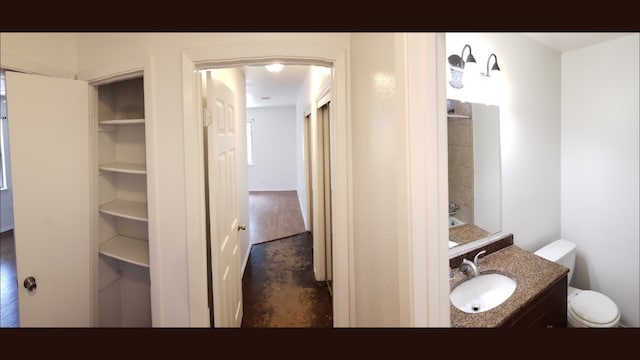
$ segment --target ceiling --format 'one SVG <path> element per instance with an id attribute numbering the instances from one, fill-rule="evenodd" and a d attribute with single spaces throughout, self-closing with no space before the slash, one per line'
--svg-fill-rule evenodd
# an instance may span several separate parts
<path id="1" fill-rule="evenodd" d="M 527 36 L 528 36 L 553 49 L 559 52 L 569 51 L 583 47 L 592 45 L 632 34 L 633 33 L 615 32 L 590 32 L 539 32 L 537 33 L 522 33 Z"/>
<path id="2" fill-rule="evenodd" d="M 264 66 L 244 66 L 246 82 L 247 108 L 260 107 L 289 106 L 295 106 L 299 92 L 304 82 L 310 67 L 306 65 L 285 65 L 282 71 L 275 73 L 271 73 L 266 70 Z"/>

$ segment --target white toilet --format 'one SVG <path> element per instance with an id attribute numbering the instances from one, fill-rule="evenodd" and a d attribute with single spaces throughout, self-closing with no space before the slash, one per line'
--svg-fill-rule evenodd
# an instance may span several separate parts
<path id="1" fill-rule="evenodd" d="M 617 305 L 608 297 L 598 292 L 590 290 L 582 290 L 569 286 L 568 288 L 567 319 L 569 327 L 583 327 L 593 328 L 597 327 L 601 328 L 617 326 L 620 319 L 620 314 Z M 571 281 L 575 264 L 576 250 L 576 245 L 569 241 L 563 239 L 559 239 L 539 249 L 535 254 L 550 261 L 555 262 L 569 268 L 568 279 L 568 285 Z"/>

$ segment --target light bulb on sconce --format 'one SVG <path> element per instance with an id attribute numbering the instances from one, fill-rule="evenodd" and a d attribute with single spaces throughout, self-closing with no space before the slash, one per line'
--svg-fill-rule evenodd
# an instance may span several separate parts
<path id="1" fill-rule="evenodd" d="M 498 64 L 497 57 L 493 52 L 489 57 L 487 61 L 486 72 L 482 73 L 481 77 L 485 79 L 487 95 L 488 97 L 484 103 L 498 105 L 503 96 L 503 84 L 502 73 L 500 68 Z M 492 67 L 490 67 L 492 57 L 494 59 Z"/>
<path id="2" fill-rule="evenodd" d="M 464 51 L 468 46 L 469 52 L 469 54 L 466 59 L 463 63 L 463 68 L 467 74 L 472 75 L 476 75 L 478 72 L 478 65 L 474 57 L 471 52 L 471 47 L 467 43 L 463 49 L 463 51 L 461 57 L 464 58 Z"/>
<path id="3" fill-rule="evenodd" d="M 486 73 L 481 74 L 489 77 L 492 75 L 500 75 L 500 67 L 498 66 L 497 57 L 493 52 L 489 57 L 487 61 L 487 68 Z M 490 70 L 489 68 L 490 62 L 492 57 L 494 58 L 494 63 Z M 498 73 L 495 72 L 498 71 Z"/>

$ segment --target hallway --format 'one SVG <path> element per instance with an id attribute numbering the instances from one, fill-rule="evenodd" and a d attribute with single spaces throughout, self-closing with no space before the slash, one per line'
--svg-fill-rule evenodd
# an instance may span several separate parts
<path id="1" fill-rule="evenodd" d="M 258 327 L 262 328 L 281 327 L 307 328 L 312 327 L 333 327 L 332 298 L 324 281 L 315 281 L 313 271 L 313 241 L 312 234 L 305 231 L 296 191 L 286 192 L 250 192 L 251 239 L 253 244 L 243 278 L 243 303 L 244 311 L 242 327 Z"/>

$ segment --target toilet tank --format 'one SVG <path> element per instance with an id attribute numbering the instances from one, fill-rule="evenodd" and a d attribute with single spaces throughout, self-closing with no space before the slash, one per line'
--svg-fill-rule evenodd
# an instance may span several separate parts
<path id="1" fill-rule="evenodd" d="M 569 241 L 563 239 L 559 239 L 536 251 L 535 254 L 546 259 L 560 264 L 568 268 L 569 268 L 568 279 L 569 284 L 571 281 L 575 264 L 576 249 L 576 245 Z"/>

